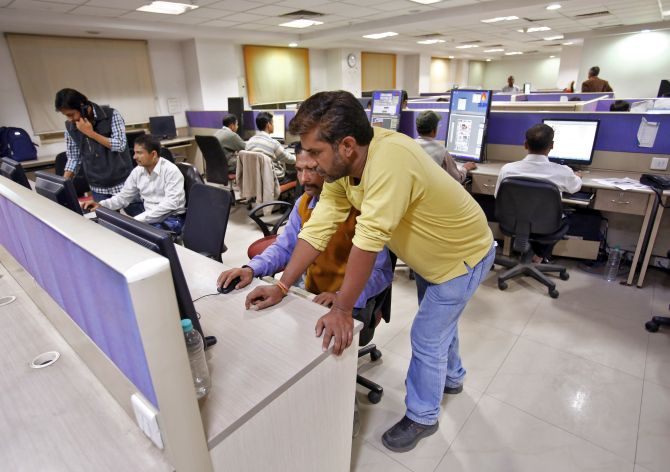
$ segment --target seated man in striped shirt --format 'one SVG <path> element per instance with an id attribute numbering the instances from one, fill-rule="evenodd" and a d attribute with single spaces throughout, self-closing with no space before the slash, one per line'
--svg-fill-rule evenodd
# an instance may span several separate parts
<path id="1" fill-rule="evenodd" d="M 246 151 L 259 152 L 268 156 L 272 159 L 274 171 L 280 183 L 295 180 L 295 171 L 289 169 L 287 174 L 287 163 L 291 166 L 295 166 L 295 157 L 285 150 L 283 146 L 269 135 L 274 132 L 273 115 L 268 112 L 260 112 L 256 118 L 256 125 L 259 132 L 248 140 L 246 144 Z"/>

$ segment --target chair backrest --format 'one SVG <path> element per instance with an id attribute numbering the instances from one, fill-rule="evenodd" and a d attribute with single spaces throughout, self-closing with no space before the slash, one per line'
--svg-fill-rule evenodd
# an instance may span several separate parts
<path id="1" fill-rule="evenodd" d="M 221 255 L 226 249 L 224 242 L 232 201 L 230 192 L 224 189 L 203 184 L 195 184 L 190 188 L 185 222 L 182 234 L 184 246 L 194 251 L 215 259 L 221 262 Z"/>
<path id="2" fill-rule="evenodd" d="M 78 197 L 84 196 L 90 189 L 86 178 L 83 171 L 83 166 L 80 165 L 77 173 L 73 179 L 73 183 Z M 67 157 L 66 152 L 62 152 L 57 154 L 55 160 L 55 168 L 54 172 L 56 175 L 63 176 L 65 171 L 65 167 L 67 162 Z"/>
<path id="3" fill-rule="evenodd" d="M 195 166 L 191 164 L 184 162 L 175 163 L 184 177 L 184 186 L 186 201 L 188 202 L 189 197 L 191 188 L 194 184 L 204 184 L 202 177 Z"/>
<path id="4" fill-rule="evenodd" d="M 501 229 L 505 234 L 528 238 L 531 234 L 536 235 L 548 235 L 554 233 L 562 227 L 562 208 L 561 193 L 556 185 L 546 180 L 523 177 L 508 177 L 501 182 L 495 201 L 495 214 Z"/>
<path id="5" fill-rule="evenodd" d="M 214 136 L 195 135 L 195 139 L 205 161 L 205 174 L 207 181 L 220 184 L 227 185 L 229 180 L 228 178 L 229 172 L 226 156 L 224 151 L 218 139 Z"/>
<path id="6" fill-rule="evenodd" d="M 381 317 L 388 322 L 390 321 L 391 298 L 392 294 L 392 287 L 390 284 L 386 289 L 376 296 L 369 300 L 365 308 L 354 314 L 355 318 L 364 324 L 359 336 L 359 346 L 364 346 L 370 343 L 374 336 L 374 333 L 377 326 L 377 312 L 381 311 Z"/>
<path id="7" fill-rule="evenodd" d="M 172 163 L 175 163 L 175 159 L 172 153 L 168 148 L 161 146 L 159 152 L 159 156 L 167 160 Z"/>
<path id="8" fill-rule="evenodd" d="M 248 247 L 247 254 L 248 258 L 251 259 L 256 256 L 260 254 L 268 247 L 274 243 L 277 238 L 277 234 L 272 234 L 255 241 Z"/>

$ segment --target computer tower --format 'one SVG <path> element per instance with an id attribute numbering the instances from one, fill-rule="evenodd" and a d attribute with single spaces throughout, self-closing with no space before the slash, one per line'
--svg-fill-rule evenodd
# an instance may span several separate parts
<path id="1" fill-rule="evenodd" d="M 244 115 L 244 101 L 243 97 L 228 97 L 228 112 L 236 116 L 238 120 L 238 129 L 237 133 L 241 136 L 243 132 L 244 128 L 244 121 L 243 123 Z"/>

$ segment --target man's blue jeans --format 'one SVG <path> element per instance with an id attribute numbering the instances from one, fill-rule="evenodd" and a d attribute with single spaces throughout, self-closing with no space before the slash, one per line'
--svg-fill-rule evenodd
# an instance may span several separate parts
<path id="1" fill-rule="evenodd" d="M 466 372 L 461 363 L 459 352 L 458 321 L 467 303 L 491 268 L 495 258 L 495 246 L 474 268 L 467 267 L 468 273 L 440 284 L 432 284 L 416 274 L 419 303 L 419 310 L 414 320 L 411 330 L 412 355 L 406 381 L 407 394 L 405 401 L 407 409 L 406 416 L 419 424 L 430 425 L 437 423 L 445 386 L 456 387 L 462 384 Z"/>

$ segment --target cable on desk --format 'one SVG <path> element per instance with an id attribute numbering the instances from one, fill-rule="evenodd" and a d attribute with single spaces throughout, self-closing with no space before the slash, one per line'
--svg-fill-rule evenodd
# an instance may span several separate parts
<path id="1" fill-rule="evenodd" d="M 220 293 L 218 292 L 214 293 L 212 293 L 201 296 L 191 301 L 194 303 L 203 298 L 215 295 L 220 295 Z"/>

